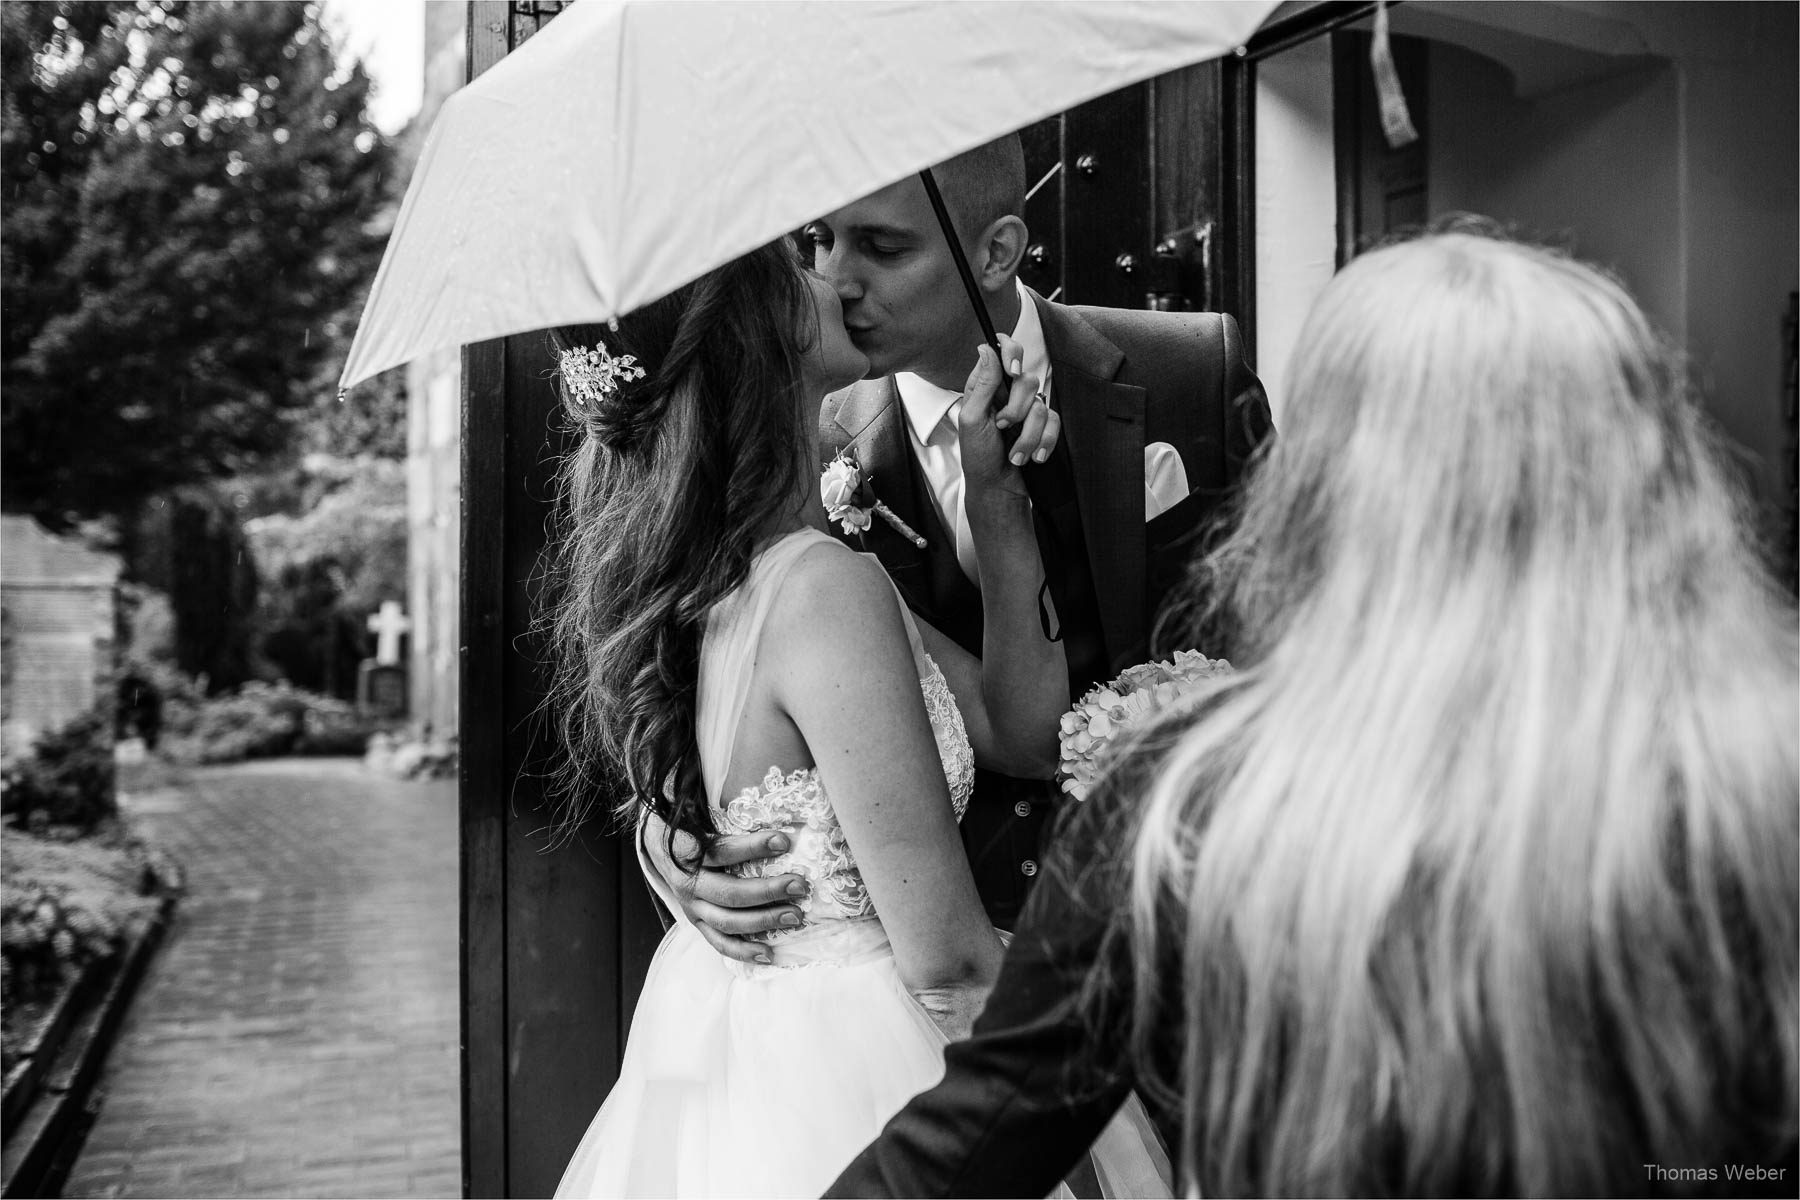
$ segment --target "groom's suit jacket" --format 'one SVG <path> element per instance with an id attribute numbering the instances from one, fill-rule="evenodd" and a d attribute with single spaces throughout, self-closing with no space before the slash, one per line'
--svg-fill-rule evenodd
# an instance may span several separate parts
<path id="1" fill-rule="evenodd" d="M 1039 540 L 1063 636 L 1073 697 L 1150 655 L 1149 637 L 1156 610 L 1183 581 L 1188 563 L 1215 519 L 1223 516 L 1250 454 L 1273 431 L 1266 396 L 1242 356 L 1241 338 L 1233 319 L 1222 314 L 1136 311 L 1059 305 L 1032 294 L 1041 320 L 1052 373 L 1051 401 L 1063 420 L 1061 439 L 1048 463 L 1027 467 Z M 914 611 L 979 658 L 983 644 L 980 593 L 961 571 L 912 448 L 895 380 L 867 379 L 827 398 L 821 410 L 821 452 L 827 459 L 845 447 L 853 449 L 875 494 L 928 540 L 920 550 L 879 520 L 863 535 L 833 534 L 877 555 Z M 995 925 L 1011 929 L 1037 871 L 1040 840 L 1059 794 L 1052 783 L 980 772 L 961 828 L 979 892 Z M 1189 497 L 1145 522 L 1144 446 L 1166 442 L 1179 452 L 1189 481 Z"/>

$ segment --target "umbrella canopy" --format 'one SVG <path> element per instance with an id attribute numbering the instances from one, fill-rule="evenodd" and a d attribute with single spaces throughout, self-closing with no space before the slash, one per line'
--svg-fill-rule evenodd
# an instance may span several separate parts
<path id="1" fill-rule="evenodd" d="M 562 324 L 605 321 L 641 306 L 820 215 L 967 149 L 1108 92 L 1231 51 L 1253 32 L 1277 0 L 988 2 L 638 2 L 582 0 L 445 103 L 425 143 L 341 377 L 346 388 L 429 351 Z"/>

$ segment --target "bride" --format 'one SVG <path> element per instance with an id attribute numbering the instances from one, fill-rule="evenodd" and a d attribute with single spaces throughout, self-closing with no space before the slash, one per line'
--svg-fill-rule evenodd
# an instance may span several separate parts
<path id="1" fill-rule="evenodd" d="M 910 615 L 878 563 L 821 533 L 815 433 L 821 397 L 865 374 L 868 362 L 845 333 L 837 295 L 782 242 L 751 252 L 617 323 L 558 331 L 560 389 L 581 441 L 561 467 L 562 507 L 548 626 L 559 657 L 552 707 L 569 751 L 562 826 L 578 824 L 610 783 L 614 815 L 632 823 L 659 817 L 670 850 L 698 843 L 690 868 L 720 835 L 778 828 L 786 853 L 740 870 L 801 876 L 803 920 L 771 935 L 753 964 L 720 957 L 685 919 L 662 877 L 645 863 L 645 876 L 676 918 L 649 967 L 617 1082 L 566 1169 L 557 1196 L 817 1195 L 909 1098 L 941 1077 L 943 1045 L 966 1034 L 997 971 L 1003 946 L 984 916 L 956 829 L 978 762 L 1017 774 L 1050 772 L 1067 693 L 1061 645 L 1042 636 L 1037 607 L 1042 574 L 1025 488 L 1001 447 L 1000 429 L 1015 426 L 1024 453 L 1055 439 L 1056 425 L 1028 376 L 1014 381 L 1003 410 L 990 409 L 1004 376 L 992 349 L 981 347 L 967 386 L 961 429 L 968 523 L 977 547 L 987 635 L 979 661 Z M 1108 1194 L 1167 1195 L 1167 1163 L 1146 1126 L 1121 1119 L 1092 1157 Z"/>

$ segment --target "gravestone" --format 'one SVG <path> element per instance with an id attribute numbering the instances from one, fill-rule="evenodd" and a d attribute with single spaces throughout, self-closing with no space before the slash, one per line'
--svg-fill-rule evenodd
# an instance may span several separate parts
<path id="1" fill-rule="evenodd" d="M 357 708 L 362 717 L 381 720 L 399 719 L 407 714 L 407 683 L 405 667 L 401 664 L 400 639 L 412 623 L 404 615 L 400 603 L 384 600 L 379 611 L 368 618 L 368 628 L 377 635 L 377 651 L 374 659 L 365 659 L 358 665 Z"/>

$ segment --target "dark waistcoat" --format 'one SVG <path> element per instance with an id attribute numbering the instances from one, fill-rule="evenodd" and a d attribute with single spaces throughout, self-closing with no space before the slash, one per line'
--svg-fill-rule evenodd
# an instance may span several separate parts
<path id="1" fill-rule="evenodd" d="M 1011 777 L 978 768 L 973 799 L 960 826 L 977 885 L 991 920 L 1000 928 L 1012 928 L 1038 868 L 1037 854 L 1060 792 L 1052 782 Z M 1063 641 L 1073 697 L 1110 675 L 1091 570 L 1082 544 L 1080 517 L 1065 443 L 1035 472 L 1032 484 L 1035 523 L 1055 615 L 1053 626 Z M 975 657 L 982 658 L 983 618 L 980 592 L 965 576 L 931 499 L 929 485 L 916 459 L 910 453 L 904 518 L 928 540 L 922 552 L 896 537 L 891 539 L 918 556 L 893 574 L 913 610 Z M 883 498 L 899 512 L 900 506 L 883 491 Z"/>

